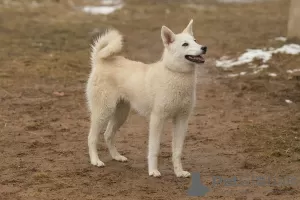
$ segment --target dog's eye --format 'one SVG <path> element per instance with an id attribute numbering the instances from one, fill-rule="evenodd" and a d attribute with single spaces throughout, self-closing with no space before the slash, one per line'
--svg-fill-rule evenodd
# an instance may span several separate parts
<path id="1" fill-rule="evenodd" d="M 196 42 L 196 39 L 193 40 Z"/>
<path id="2" fill-rule="evenodd" d="M 186 43 L 183 43 L 182 46 L 188 46 L 190 44 Z"/>

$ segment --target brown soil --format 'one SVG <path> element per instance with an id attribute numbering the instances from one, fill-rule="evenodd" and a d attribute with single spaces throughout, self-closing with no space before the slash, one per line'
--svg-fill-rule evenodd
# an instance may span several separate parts
<path id="1" fill-rule="evenodd" d="M 92 167 L 89 163 L 87 148 L 87 134 L 89 127 L 89 118 L 85 103 L 84 88 L 90 68 L 89 63 L 90 43 L 95 35 L 108 27 L 116 27 L 126 36 L 124 53 L 128 58 L 149 62 L 159 59 L 162 51 L 160 28 L 163 24 L 177 32 L 181 31 L 192 17 L 195 21 L 194 30 L 197 41 L 208 46 L 207 63 L 199 70 L 197 106 L 191 119 L 185 145 L 183 162 L 186 170 L 201 173 L 202 182 L 211 188 L 212 184 L 212 176 L 237 177 L 248 180 L 251 176 L 270 176 L 276 178 L 292 176 L 298 180 L 297 185 L 287 186 L 250 186 L 228 187 L 222 186 L 214 188 L 202 199 L 226 199 L 230 200 L 247 199 L 300 199 L 300 168 L 300 84 L 297 76 L 290 77 L 284 72 L 288 69 L 297 68 L 300 56 L 277 55 L 270 63 L 269 71 L 279 73 L 277 78 L 268 77 L 265 72 L 258 75 L 233 78 L 226 78 L 227 71 L 215 68 L 215 60 L 224 55 L 236 56 L 248 48 L 256 48 L 281 45 L 280 41 L 274 43 L 273 38 L 286 35 L 288 11 L 288 1 L 283 0 L 249 4 L 219 4 L 214 1 L 146 1 L 128 0 L 124 8 L 108 16 L 90 16 L 72 7 L 71 1 L 77 6 L 83 5 L 83 0 L 70 1 L 48 0 L 25 4 L 20 1 L 0 1 L 0 125 L 0 200 L 33 199 L 124 199 L 190 199 L 187 194 L 191 179 L 177 179 L 172 170 L 170 144 L 170 123 L 166 128 L 161 147 L 159 166 L 163 176 L 159 178 L 150 178 L 147 174 L 147 120 L 139 117 L 133 111 L 126 124 L 121 128 L 117 141 L 119 150 L 129 158 L 129 162 L 123 163 L 112 161 L 102 139 L 99 146 L 100 156 L 107 166 L 103 168 Z M 293 104 L 286 104 L 285 99 L 293 100 Z M 233 73 L 244 68 L 232 68 Z"/>

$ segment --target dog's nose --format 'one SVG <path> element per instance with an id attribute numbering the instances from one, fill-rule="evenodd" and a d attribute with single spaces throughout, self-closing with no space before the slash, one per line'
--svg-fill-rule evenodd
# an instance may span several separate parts
<path id="1" fill-rule="evenodd" d="M 207 47 L 206 46 L 202 46 L 201 49 L 203 52 L 204 55 L 207 51 Z"/>

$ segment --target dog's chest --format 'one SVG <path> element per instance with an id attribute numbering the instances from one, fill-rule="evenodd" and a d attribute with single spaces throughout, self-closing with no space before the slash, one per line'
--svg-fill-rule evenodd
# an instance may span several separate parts
<path id="1" fill-rule="evenodd" d="M 195 102 L 195 85 L 192 83 L 180 82 L 182 83 L 178 83 L 168 84 L 160 94 L 158 94 L 155 103 L 155 107 L 162 111 L 166 116 L 171 117 L 172 117 L 179 114 L 189 114 L 194 106 Z"/>

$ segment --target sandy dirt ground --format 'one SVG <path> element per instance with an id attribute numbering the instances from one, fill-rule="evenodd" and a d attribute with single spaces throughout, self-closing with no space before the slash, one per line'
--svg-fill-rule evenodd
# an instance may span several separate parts
<path id="1" fill-rule="evenodd" d="M 166 25 L 176 32 L 180 32 L 192 17 L 195 21 L 194 27 L 195 36 L 199 42 L 208 46 L 207 63 L 199 68 L 197 96 L 197 104 L 190 122 L 183 155 L 183 163 L 186 170 L 201 173 L 201 182 L 211 189 L 205 196 L 197 199 L 252 200 L 287 200 L 300 199 L 300 89 L 299 76 L 285 73 L 287 69 L 299 68 L 300 56 L 276 55 L 269 63 L 270 67 L 262 73 L 228 78 L 225 74 L 247 70 L 246 66 L 236 67 L 226 71 L 216 68 L 215 60 L 225 55 L 236 56 L 248 48 L 258 48 L 283 45 L 281 41 L 274 41 L 275 37 L 286 35 L 289 1 L 279 0 L 247 4 L 221 4 L 214 1 L 133 1 L 127 1 L 124 8 L 108 16 L 90 15 L 81 12 L 79 8 L 90 1 L 77 0 L 71 1 L 48 0 L 31 2 L 2 0 L 0 4 L 0 200 L 69 200 L 98 199 L 105 200 L 196 199 L 186 194 L 191 182 L 190 178 L 176 178 L 172 170 L 171 155 L 171 123 L 167 125 L 162 139 L 159 167 L 162 174 L 161 178 L 147 177 L 147 139 L 148 121 L 133 112 L 118 133 L 117 148 L 130 160 L 126 163 L 112 162 L 101 136 L 99 147 L 100 158 L 107 164 L 103 169 L 90 165 L 87 148 L 87 137 L 89 126 L 89 114 L 86 107 L 84 92 L 86 82 L 90 68 L 89 57 L 91 40 L 108 27 L 118 28 L 125 36 L 124 55 L 129 58 L 143 61 L 149 63 L 159 59 L 162 52 L 160 29 L 162 25 Z M 236 176 L 240 179 L 248 179 L 254 176 L 269 177 L 274 181 L 288 177 L 294 177 L 296 184 L 258 186 L 254 184 L 243 186 L 212 186 L 212 176 L 232 177 Z M 278 77 L 268 77 L 267 72 L 276 72 Z M 292 100 L 291 104 L 285 103 L 286 99 Z"/>

